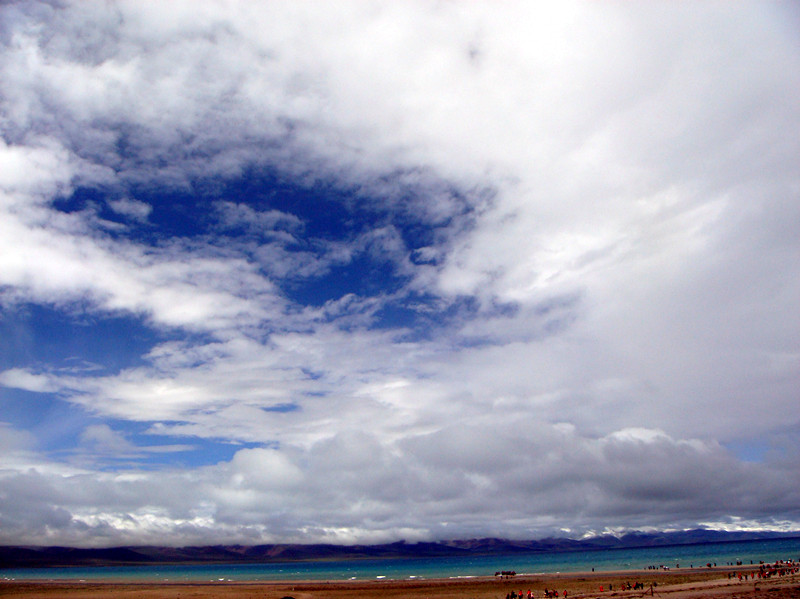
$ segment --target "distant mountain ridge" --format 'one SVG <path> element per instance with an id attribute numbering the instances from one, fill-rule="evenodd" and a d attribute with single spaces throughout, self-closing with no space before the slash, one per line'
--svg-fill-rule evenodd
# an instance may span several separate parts
<path id="1" fill-rule="evenodd" d="M 255 563 L 331 559 L 438 557 L 562 551 L 587 551 L 603 549 L 677 545 L 800 537 L 800 532 L 733 532 L 703 529 L 685 531 L 649 533 L 633 532 L 621 536 L 603 535 L 584 539 L 550 538 L 535 540 L 514 540 L 493 538 L 409 543 L 402 541 L 378 545 L 288 544 L 276 544 L 249 546 L 237 545 L 192 546 L 186 547 L 144 546 L 118 547 L 96 549 L 59 547 L 0 546 L 0 568 L 33 567 L 127 565 L 169 563 Z"/>

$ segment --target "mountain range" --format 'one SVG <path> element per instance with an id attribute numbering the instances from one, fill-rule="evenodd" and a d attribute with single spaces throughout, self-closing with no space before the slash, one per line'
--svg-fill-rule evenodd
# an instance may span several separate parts
<path id="1" fill-rule="evenodd" d="M 0 546 L 0 568 L 32 567 L 123 565 L 171 563 L 254 563 L 332 559 L 438 557 L 564 551 L 587 551 L 605 549 L 696 544 L 703 543 L 800 537 L 800 532 L 733 532 L 703 529 L 663 532 L 632 532 L 621 536 L 603 535 L 581 539 L 549 538 L 534 540 L 515 540 L 492 538 L 409 543 L 405 541 L 374 545 L 294 544 L 192 546 L 188 547 L 144 546 L 93 548 L 15 546 Z"/>

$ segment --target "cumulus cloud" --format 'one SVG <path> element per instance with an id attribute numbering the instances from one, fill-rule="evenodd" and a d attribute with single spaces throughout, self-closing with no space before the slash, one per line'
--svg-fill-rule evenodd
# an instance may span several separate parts
<path id="1" fill-rule="evenodd" d="M 489 533 L 526 537 L 551 533 L 560 522 L 569 521 L 573 531 L 601 530 L 624 517 L 629 526 L 651 526 L 656 511 L 659 525 L 682 526 L 715 518 L 722 511 L 765 522 L 777 511 L 792 510 L 797 501 L 797 475 L 787 477 L 758 465 L 738 462 L 718 446 L 695 440 L 676 440 L 659 431 L 629 431 L 599 439 L 580 436 L 573 427 L 534 422 L 523 428 L 478 421 L 390 443 L 369 432 L 352 431 L 318 442 L 308 450 L 242 449 L 229 461 L 191 471 L 41 474 L 34 471 L 3 473 L 3 487 L 26 499 L 27 511 L 22 515 L 19 502 L 6 496 L 2 507 L 4 540 L 19 538 L 31 543 L 47 542 L 48 538 L 84 539 L 91 535 L 98 544 L 124 540 L 162 542 L 166 530 L 173 530 L 168 542 L 178 545 L 219 538 L 233 543 L 251 540 L 352 541 L 352 529 L 360 529 L 366 539 L 385 540 L 400 530 L 417 539 L 441 538 L 453 529 L 465 534 Z"/>
<path id="2" fill-rule="evenodd" d="M 0 307 L 43 306 L 61 316 L 63 355 L 84 360 L 85 348 L 64 342 L 77 320 L 127 317 L 149 335 L 146 349 L 125 358 L 107 356 L 98 371 L 75 371 L 48 352 L 0 352 L 1 401 L 21 405 L 20 393 L 70 408 L 82 422 L 70 447 L 21 421 L 9 424 L 0 479 L 0 529 L 3 542 L 96 544 L 300 541 L 368 541 L 481 535 L 538 536 L 566 527 L 576 531 L 743 522 L 764 527 L 799 521 L 796 388 L 800 371 L 797 253 L 800 65 L 797 34 L 785 25 L 787 7 L 744 4 L 731 12 L 714 5 L 522 4 L 338 3 L 336 7 L 176 1 L 164 6 L 121 2 L 6 3 L 0 13 Z M 200 441 L 241 448 L 232 456 L 204 455 Z M 157 470 L 141 464 L 162 455 Z"/>

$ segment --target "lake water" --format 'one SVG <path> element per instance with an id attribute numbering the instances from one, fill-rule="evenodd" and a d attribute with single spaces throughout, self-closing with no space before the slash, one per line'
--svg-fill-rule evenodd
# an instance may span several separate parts
<path id="1" fill-rule="evenodd" d="M 783 560 L 800 560 L 800 538 L 774 540 L 696 544 L 662 547 L 458 557 L 338 560 L 252 564 L 156 565 L 50 568 L 0 569 L 0 579 L 66 580 L 195 581 L 357 580 L 455 578 L 493 575 L 496 571 L 513 570 L 519 574 L 568 572 L 646 569 L 651 566 L 676 568 L 701 567 L 708 563 L 720 565 L 735 564 L 738 560 L 745 564 Z"/>

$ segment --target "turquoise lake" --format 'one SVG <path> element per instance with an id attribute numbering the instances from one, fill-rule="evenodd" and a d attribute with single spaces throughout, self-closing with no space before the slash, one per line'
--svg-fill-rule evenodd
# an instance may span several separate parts
<path id="1" fill-rule="evenodd" d="M 708 563 L 723 565 L 739 562 L 745 564 L 783 560 L 800 560 L 800 538 L 774 540 L 696 544 L 649 548 L 638 548 L 460 557 L 336 560 L 251 564 L 155 565 L 51 568 L 0 569 L 0 580 L 71 580 L 104 581 L 117 580 L 140 581 L 249 581 L 418 579 L 490 576 L 500 570 L 513 570 L 520 574 L 588 571 L 633 570 L 664 566 L 671 568 L 700 567 Z"/>

